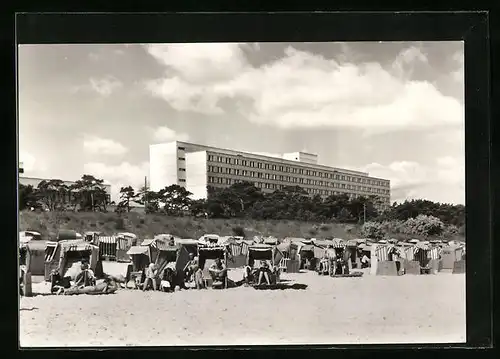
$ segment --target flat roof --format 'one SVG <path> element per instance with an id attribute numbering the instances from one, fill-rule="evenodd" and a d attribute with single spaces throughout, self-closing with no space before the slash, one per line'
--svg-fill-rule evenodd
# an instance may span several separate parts
<path id="1" fill-rule="evenodd" d="M 270 156 L 258 155 L 246 152 L 214 147 L 192 143 L 180 141 L 174 141 L 169 143 L 165 143 L 162 145 L 170 144 L 174 143 L 195 146 L 200 148 L 200 151 L 192 151 L 195 152 L 204 152 L 201 149 L 205 149 L 206 152 L 212 152 L 224 154 L 236 155 L 240 155 L 245 156 L 251 158 L 260 159 L 268 161 L 273 161 L 298 166 L 296 165 L 301 164 L 307 167 L 331 171 L 335 172 L 335 171 L 347 174 L 352 174 L 369 177 L 375 179 L 386 181 L 391 181 L 383 178 L 372 177 L 366 172 L 352 170 L 334 167 L 319 164 L 315 164 L 304 162 L 291 160 L 275 157 Z M 157 145 L 161 145 L 163 144 L 155 144 Z"/>

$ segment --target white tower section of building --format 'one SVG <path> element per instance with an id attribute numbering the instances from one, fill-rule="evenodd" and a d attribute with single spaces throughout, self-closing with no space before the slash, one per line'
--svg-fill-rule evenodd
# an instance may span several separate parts
<path id="1" fill-rule="evenodd" d="M 158 191 L 170 185 L 175 184 L 185 187 L 185 159 L 184 151 L 179 150 L 177 141 L 167 143 L 150 145 L 150 190 L 154 191 Z"/>
<path id="2" fill-rule="evenodd" d="M 315 154 L 308 153 L 304 152 L 293 152 L 291 153 L 284 153 L 283 155 L 283 159 L 301 162 L 312 164 L 318 164 L 318 156 Z"/>
<path id="3" fill-rule="evenodd" d="M 207 188 L 207 173 L 208 169 L 207 162 L 207 151 L 200 151 L 198 152 L 186 153 L 186 189 L 192 193 L 191 199 L 204 199 L 208 197 Z"/>

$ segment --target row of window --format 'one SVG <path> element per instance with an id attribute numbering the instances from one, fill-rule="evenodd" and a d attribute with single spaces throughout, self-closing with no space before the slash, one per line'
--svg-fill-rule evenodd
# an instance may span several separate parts
<path id="1" fill-rule="evenodd" d="M 308 169 L 286 166 L 247 160 L 236 158 L 208 155 L 208 161 L 222 163 L 245 166 L 253 168 L 283 172 L 310 176 L 328 179 L 342 180 L 343 181 L 367 184 L 371 185 L 388 187 L 390 182 L 385 181 L 363 178 L 345 174 L 335 173 L 331 173 Z M 214 168 L 222 168 L 215 166 L 208 166 Z"/>
<path id="2" fill-rule="evenodd" d="M 230 185 L 243 182 L 242 180 L 232 179 L 230 178 L 216 177 L 208 176 L 208 183 L 220 184 L 225 185 Z M 259 182 L 255 182 L 255 184 L 258 188 L 274 190 L 283 189 L 286 185 L 275 184 L 277 183 Z M 326 195 L 346 193 L 340 191 L 320 189 L 304 188 L 309 193 Z M 391 193 L 387 190 L 375 189 L 381 191 L 371 191 L 371 188 L 364 187 L 363 191 L 387 195 Z M 337 187 L 340 188 L 350 190 L 357 190 L 353 186 L 351 187 Z"/>
<path id="3" fill-rule="evenodd" d="M 345 194 L 352 198 L 356 198 L 362 196 L 355 193 L 349 193 L 337 191 L 328 190 L 324 190 L 309 188 L 303 188 L 308 194 L 325 196 L 332 195 L 338 195 Z M 279 185 L 266 183 L 256 182 L 255 185 L 258 188 L 264 189 L 273 190 L 283 189 L 283 185 Z M 222 185 L 229 185 L 231 180 L 226 178 L 227 179 L 219 178 L 214 178 L 215 182 L 210 182 L 212 183 Z M 386 198 L 382 198 L 383 203 L 389 200 Z"/>
<path id="4" fill-rule="evenodd" d="M 335 188 L 350 189 L 361 191 L 385 194 L 387 194 L 391 191 L 387 189 L 382 189 L 365 186 L 340 183 L 319 180 L 299 178 L 291 176 L 281 175 L 244 170 L 218 167 L 216 166 L 208 166 L 208 172 L 215 173 L 223 173 L 231 175 L 264 179 L 284 182 L 288 182 L 301 185 L 303 184 L 308 185 L 331 187 Z"/>

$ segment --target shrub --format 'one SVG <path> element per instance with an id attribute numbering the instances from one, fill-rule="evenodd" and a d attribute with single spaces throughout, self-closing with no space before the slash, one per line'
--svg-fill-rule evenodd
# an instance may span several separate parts
<path id="1" fill-rule="evenodd" d="M 125 228 L 124 218 L 119 217 L 114 220 L 115 224 L 115 229 L 118 230 L 124 230 Z"/>
<path id="2" fill-rule="evenodd" d="M 364 237 L 375 239 L 380 239 L 384 238 L 385 232 L 384 232 L 382 224 L 377 222 L 371 222 L 371 221 L 363 224 L 362 229 L 362 233 Z"/>
<path id="3" fill-rule="evenodd" d="M 245 231 L 243 227 L 239 226 L 233 226 L 232 228 L 232 232 L 234 236 L 238 236 L 245 237 Z"/>
<path id="4" fill-rule="evenodd" d="M 410 218 L 405 221 L 404 226 L 404 233 L 409 234 L 417 235 L 421 235 L 425 237 L 430 236 L 438 236 L 442 234 L 444 229 L 444 224 L 439 218 L 432 216 L 423 215 L 419 215 L 415 218 Z"/>
<path id="5" fill-rule="evenodd" d="M 329 225 L 323 224 L 320 226 L 320 230 L 324 232 L 328 232 L 331 228 Z"/>

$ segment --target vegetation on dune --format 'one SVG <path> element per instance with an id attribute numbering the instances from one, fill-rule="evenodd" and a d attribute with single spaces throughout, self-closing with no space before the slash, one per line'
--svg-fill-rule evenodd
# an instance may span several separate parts
<path id="1" fill-rule="evenodd" d="M 103 181 L 90 175 L 85 175 L 75 185 L 68 187 L 60 180 L 42 181 L 37 188 L 20 185 L 19 196 L 21 215 L 21 230 L 37 230 L 47 237 L 63 228 L 74 229 L 80 232 L 93 230 L 111 234 L 121 231 L 133 232 L 144 238 L 160 233 L 169 233 L 188 238 L 196 238 L 207 233 L 226 235 L 264 235 L 326 238 L 330 237 L 351 238 L 359 237 L 382 238 L 388 237 L 402 239 L 436 237 L 450 239 L 463 238 L 465 229 L 465 207 L 461 205 L 442 204 L 424 200 L 415 200 L 396 203 L 381 212 L 381 199 L 375 196 L 349 198 L 346 194 L 329 196 L 324 198 L 318 195 L 311 197 L 300 186 L 290 186 L 266 194 L 249 182 L 236 183 L 226 188 L 208 188 L 208 198 L 204 200 L 190 200 L 191 193 L 181 186 L 171 185 L 155 193 L 144 187 L 136 191 L 130 186 L 120 188 L 120 200 L 114 212 L 107 212 L 107 207 L 110 203 L 102 185 Z M 145 214 L 131 212 L 133 202 L 144 205 Z"/>

